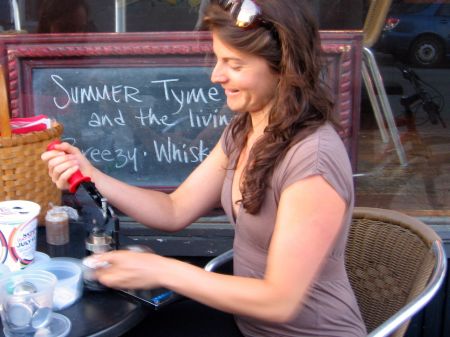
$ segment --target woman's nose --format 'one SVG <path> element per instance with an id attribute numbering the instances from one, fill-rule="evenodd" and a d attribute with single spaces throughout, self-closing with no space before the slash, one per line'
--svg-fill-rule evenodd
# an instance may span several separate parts
<path id="1" fill-rule="evenodd" d="M 226 81 L 227 79 L 227 78 L 224 73 L 223 68 L 217 62 L 213 69 L 211 76 L 211 81 L 214 83 L 222 83 Z"/>

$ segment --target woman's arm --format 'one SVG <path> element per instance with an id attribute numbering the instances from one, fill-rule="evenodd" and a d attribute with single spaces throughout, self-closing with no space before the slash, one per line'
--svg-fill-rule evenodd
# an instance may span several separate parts
<path id="1" fill-rule="evenodd" d="M 56 146 L 56 150 L 46 152 L 42 155 L 42 159 L 48 162 L 50 177 L 60 189 L 68 188 L 67 180 L 78 168 L 86 176 L 90 177 L 102 195 L 114 206 L 137 221 L 151 227 L 168 231 L 175 231 L 183 228 L 218 204 L 220 200 L 220 194 L 226 170 L 227 158 L 219 144 L 217 144 L 210 154 L 174 192 L 170 194 L 137 187 L 127 184 L 109 176 L 94 167 L 81 153 L 77 148 L 65 143 Z"/>
<path id="2" fill-rule="evenodd" d="M 113 252 L 97 257 L 101 260 L 110 262 L 111 266 L 98 271 L 99 280 L 108 286 L 120 288 L 148 288 L 160 286 L 166 287 L 186 296 L 210 306 L 231 313 L 249 316 L 268 321 L 282 322 L 290 319 L 298 310 L 307 292 L 334 242 L 341 227 L 345 206 L 345 202 L 329 184 L 320 176 L 314 176 L 295 183 L 284 190 L 280 200 L 275 229 L 270 246 L 265 277 L 261 280 L 206 272 L 202 269 L 183 262 L 151 254 L 142 254 L 130 252 Z"/>

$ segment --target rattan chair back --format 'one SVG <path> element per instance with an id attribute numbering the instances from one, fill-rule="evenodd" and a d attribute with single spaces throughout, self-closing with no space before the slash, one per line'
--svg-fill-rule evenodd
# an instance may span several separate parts
<path id="1" fill-rule="evenodd" d="M 371 1 L 364 23 L 363 32 L 364 34 L 363 39 L 363 43 L 364 47 L 370 48 L 376 43 L 383 28 L 384 27 L 387 14 L 391 6 L 392 0 L 371 0 Z"/>
<path id="2" fill-rule="evenodd" d="M 422 222 L 416 219 L 395 211 L 371 208 L 355 208 L 346 251 L 346 267 L 352 287 L 356 295 L 368 333 L 382 324 L 424 290 L 429 280 L 435 265 L 435 255 L 432 250 L 432 242 L 440 239 L 435 232 Z M 391 335 L 396 337 L 403 336 L 408 325 L 409 320 Z"/>

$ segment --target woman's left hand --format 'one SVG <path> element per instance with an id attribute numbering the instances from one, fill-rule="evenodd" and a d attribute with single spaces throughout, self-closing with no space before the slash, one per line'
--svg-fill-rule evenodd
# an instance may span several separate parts
<path id="1" fill-rule="evenodd" d="M 107 267 L 96 269 L 96 276 L 98 281 L 108 287 L 119 289 L 149 289 L 161 286 L 158 276 L 164 271 L 164 265 L 168 259 L 153 253 L 146 253 L 130 251 L 113 251 L 95 256 L 95 260 L 101 264 L 108 263 Z"/>

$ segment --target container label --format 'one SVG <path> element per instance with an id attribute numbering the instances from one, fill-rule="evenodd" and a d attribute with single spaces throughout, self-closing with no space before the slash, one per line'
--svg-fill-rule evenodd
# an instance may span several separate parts
<path id="1" fill-rule="evenodd" d="M 13 200 L 9 201 L 0 202 L 0 262 L 7 266 L 12 271 L 18 270 L 30 264 L 33 260 L 37 242 L 37 219 L 40 209 L 39 205 L 32 202 L 20 200 Z"/>
<path id="2" fill-rule="evenodd" d="M 30 221 L 26 223 L 15 228 L 11 233 L 8 241 L 9 243 L 9 252 L 14 263 L 20 263 L 22 267 L 30 264 L 33 260 L 36 247 L 36 240 L 37 228 L 36 217 Z"/>

